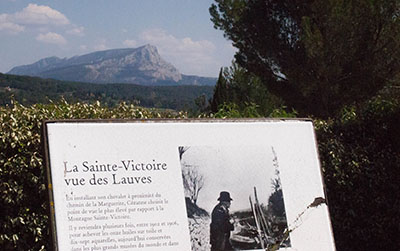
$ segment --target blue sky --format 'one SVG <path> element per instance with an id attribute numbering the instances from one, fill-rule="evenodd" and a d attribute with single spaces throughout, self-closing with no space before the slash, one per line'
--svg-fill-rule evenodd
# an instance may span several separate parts
<path id="1" fill-rule="evenodd" d="M 0 0 L 0 72 L 5 73 L 15 66 L 33 63 L 42 58 L 51 56 L 68 57 L 89 53 L 94 51 L 118 48 L 138 47 L 147 44 L 155 45 L 163 58 L 178 68 L 181 73 L 217 77 L 220 67 L 230 65 L 235 51 L 230 42 L 223 37 L 222 31 L 214 30 L 208 10 L 213 0 L 45 0 L 41 1 L 13 0 Z"/>

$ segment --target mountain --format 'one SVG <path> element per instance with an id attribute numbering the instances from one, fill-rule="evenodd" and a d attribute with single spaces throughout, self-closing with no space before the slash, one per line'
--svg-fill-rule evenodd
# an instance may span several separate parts
<path id="1" fill-rule="evenodd" d="M 43 78 L 49 78 L 68 81 L 72 81 L 94 83 L 124 83 L 144 85 L 148 86 L 163 85 L 215 85 L 216 78 L 201 77 L 197 76 L 183 75 L 171 64 L 162 59 L 157 50 L 157 48 L 151 45 L 147 45 L 137 48 L 115 49 L 103 51 L 99 51 L 80 56 L 75 56 L 71 58 L 65 58 L 51 57 L 42 59 L 32 64 L 14 67 L 7 74 L 35 76 Z"/>

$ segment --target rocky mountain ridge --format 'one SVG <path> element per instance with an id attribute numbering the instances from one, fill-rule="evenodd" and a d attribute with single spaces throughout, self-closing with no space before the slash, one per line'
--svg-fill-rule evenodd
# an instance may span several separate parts
<path id="1" fill-rule="evenodd" d="M 213 85 L 217 82 L 215 78 L 200 77 L 181 74 L 178 69 L 168 62 L 161 58 L 156 47 L 151 45 L 146 45 L 141 47 L 135 48 L 116 49 L 94 52 L 80 56 L 76 56 L 69 58 L 50 57 L 42 59 L 32 64 L 14 67 L 8 74 L 20 75 L 37 76 L 43 78 L 51 78 L 60 80 L 84 82 L 95 83 L 127 83 L 145 85 Z"/>

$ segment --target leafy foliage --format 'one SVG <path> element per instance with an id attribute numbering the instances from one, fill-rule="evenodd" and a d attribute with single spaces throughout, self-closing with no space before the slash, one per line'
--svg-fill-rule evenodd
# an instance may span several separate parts
<path id="1" fill-rule="evenodd" d="M 364 107 L 359 109 L 352 108 L 344 109 L 337 120 L 321 121 L 316 121 L 317 132 L 320 156 L 328 195 L 329 205 L 337 249 L 342 250 L 400 250 L 400 244 L 398 239 L 400 216 L 400 130 L 400 105 L 398 100 L 387 100 L 377 97 L 367 103 Z"/>
<path id="2" fill-rule="evenodd" d="M 210 115 L 211 117 L 218 118 L 256 118 L 265 117 L 259 113 L 258 109 L 258 105 L 253 103 L 248 104 L 244 108 L 240 108 L 239 106 L 234 103 L 224 103 L 219 106 L 219 110 L 215 113 Z M 288 112 L 286 107 L 283 106 L 272 110 L 272 112 L 266 117 L 277 118 L 293 118 L 297 117 L 297 112 L 294 110 Z"/>
<path id="3" fill-rule="evenodd" d="M 180 118 L 185 117 L 186 113 L 173 113 L 152 109 L 145 109 L 132 105 L 121 103 L 118 107 L 112 108 L 101 106 L 99 102 L 92 104 L 78 103 L 69 105 L 65 100 L 55 104 L 38 104 L 28 107 L 15 102 L 10 106 L 0 107 L 0 210 L 1 214 L 0 223 L 0 250 L 36 250 L 49 249 L 49 232 L 48 205 L 46 185 L 46 172 L 43 161 L 43 153 L 41 143 L 41 124 L 44 119 L 100 119 L 111 118 L 115 119 L 124 118 L 128 119 L 161 118 Z"/>
<path id="4" fill-rule="evenodd" d="M 215 113 L 219 110 L 220 106 L 226 103 L 235 103 L 238 107 L 239 110 L 244 111 L 250 107 L 254 108 L 257 113 L 258 114 L 266 116 L 273 111 L 274 108 L 281 106 L 282 102 L 280 99 L 269 93 L 265 86 L 259 78 L 238 65 L 237 63 L 233 62 L 231 67 L 225 67 L 221 69 L 217 83 L 214 89 L 214 94 L 210 104 L 211 111 Z M 258 104 L 255 106 L 251 104 Z"/>
<path id="5" fill-rule="evenodd" d="M 214 116 L 212 117 L 225 119 L 226 118 L 242 118 L 240 117 L 254 118 L 261 117 L 261 115 L 257 112 L 256 107 L 258 107 L 254 104 L 251 104 L 244 109 L 245 110 L 240 110 L 238 106 L 234 103 L 225 103 L 221 105 L 220 104 L 219 109 L 217 113 L 211 115 Z"/>
<path id="6" fill-rule="evenodd" d="M 210 9 L 211 18 L 216 28 L 224 31 L 224 35 L 239 49 L 235 57 L 239 65 L 262 79 L 270 92 L 283 99 L 289 108 L 293 108 L 300 112 L 301 116 L 312 115 L 323 118 L 335 116 L 344 106 L 365 101 L 372 97 L 389 82 L 395 80 L 400 70 L 400 2 L 396 0 L 353 0 L 349 1 L 337 0 L 328 1 L 322 0 L 303 1 L 281 0 L 216 0 Z"/>

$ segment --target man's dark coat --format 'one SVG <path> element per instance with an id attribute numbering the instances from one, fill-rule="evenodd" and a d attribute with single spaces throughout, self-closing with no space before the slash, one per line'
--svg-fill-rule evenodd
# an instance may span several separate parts
<path id="1" fill-rule="evenodd" d="M 230 244 L 229 240 L 230 236 L 230 232 L 235 228 L 231 222 L 230 224 L 229 209 L 222 203 L 218 203 L 220 204 L 216 205 L 212 212 L 211 218 L 210 233 L 210 238 L 211 250 L 232 250 L 232 246 Z"/>

